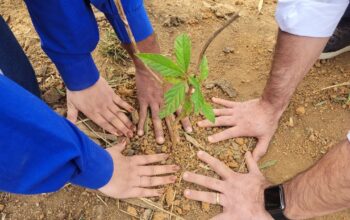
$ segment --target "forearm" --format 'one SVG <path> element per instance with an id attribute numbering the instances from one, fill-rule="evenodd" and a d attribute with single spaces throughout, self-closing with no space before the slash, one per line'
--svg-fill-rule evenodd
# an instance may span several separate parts
<path id="1" fill-rule="evenodd" d="M 350 144 L 348 140 L 344 140 L 335 146 L 319 161 L 311 168 L 284 184 L 286 203 L 285 215 L 291 219 L 305 219 L 324 215 L 348 208 L 350 207 Z"/>
<path id="2" fill-rule="evenodd" d="M 275 53 L 269 78 L 263 92 L 262 99 L 275 107 L 275 109 L 281 112 L 286 108 L 296 88 L 303 78 L 308 72 L 321 53 L 328 40 L 328 38 L 305 37 L 293 35 L 279 30 Z"/>

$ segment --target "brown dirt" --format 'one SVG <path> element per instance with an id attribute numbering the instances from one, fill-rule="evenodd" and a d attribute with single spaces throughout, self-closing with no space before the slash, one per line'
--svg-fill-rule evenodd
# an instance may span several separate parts
<path id="1" fill-rule="evenodd" d="M 267 79 L 276 36 L 276 25 L 273 17 L 276 1 L 265 0 L 262 15 L 257 12 L 257 1 L 252 0 L 240 1 L 219 0 L 213 1 L 155 0 L 146 4 L 159 37 L 163 52 L 167 55 L 171 53 L 174 38 L 180 33 L 185 32 L 190 34 L 193 42 L 194 54 L 198 54 L 200 47 L 213 31 L 224 22 L 225 16 L 238 9 L 242 9 L 242 17 L 227 29 L 213 42 L 207 53 L 211 71 L 209 81 L 222 80 L 229 82 L 238 94 L 235 100 L 240 101 L 258 97 Z M 350 76 L 349 54 L 345 54 L 335 59 L 316 64 L 299 87 L 282 119 L 278 130 L 268 152 L 261 163 L 272 160 L 277 160 L 277 164 L 263 172 L 271 182 L 278 183 L 284 181 L 310 166 L 326 152 L 332 144 L 343 138 L 350 125 L 350 105 L 343 100 L 350 92 L 349 86 L 320 92 L 322 88 L 347 81 Z M 148 215 L 150 211 L 118 200 L 98 196 L 95 192 L 68 185 L 58 193 L 35 196 L 26 196 L 12 195 L 4 193 L 0 194 L 0 216 L 5 216 L 4 219 L 131 219 L 130 215 L 137 216 Z M 64 87 L 54 66 L 41 50 L 39 41 L 22 0 L 0 0 L 0 13 L 8 22 L 35 68 L 45 100 L 58 112 L 64 115 L 66 110 L 64 99 Z M 151 154 L 161 152 L 171 153 L 171 157 L 166 163 L 177 163 L 185 170 L 196 171 L 203 174 L 214 175 L 206 166 L 198 161 L 195 156 L 196 149 L 183 138 L 177 149 L 171 149 L 169 140 L 162 146 L 156 146 L 150 122 L 147 137 L 135 138 L 128 147 L 125 154 Z M 168 188 L 163 198 L 153 200 L 174 213 L 186 219 L 208 219 L 221 211 L 220 207 L 186 200 L 182 195 L 184 188 L 194 186 L 181 181 Z M 101 72 L 128 102 L 135 103 L 134 79 L 131 62 L 115 62 L 111 59 L 102 55 L 100 47 L 94 51 L 95 60 Z M 220 129 L 206 130 L 195 127 L 195 132 L 192 136 L 213 155 L 224 161 L 236 171 L 244 167 L 242 157 L 245 151 L 252 148 L 255 142 L 250 139 L 239 139 L 226 141 L 214 146 L 205 141 L 206 136 Z M 229 98 L 220 87 L 209 87 L 205 91 L 208 98 L 215 96 Z M 350 219 L 350 210 L 342 212 L 318 219 Z M 103 18 L 98 17 L 102 39 L 105 35 L 109 26 Z M 166 219 L 170 216 L 156 211 L 152 219 Z M 195 117 L 191 119 L 193 124 L 200 119 Z M 105 145 L 104 141 L 100 139 L 100 143 Z"/>

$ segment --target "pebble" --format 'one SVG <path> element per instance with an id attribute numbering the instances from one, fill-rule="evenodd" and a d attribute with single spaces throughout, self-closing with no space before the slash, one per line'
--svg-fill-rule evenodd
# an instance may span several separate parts
<path id="1" fill-rule="evenodd" d="M 236 138 L 235 141 L 237 144 L 241 145 L 245 144 L 245 142 L 243 138 Z"/>
<path id="2" fill-rule="evenodd" d="M 172 187 L 169 187 L 166 191 L 166 195 L 165 199 L 168 206 L 171 206 L 173 203 L 175 198 L 174 198 L 175 196 L 174 191 Z"/>
<path id="3" fill-rule="evenodd" d="M 146 209 L 143 213 L 141 217 L 141 220 L 149 220 L 152 214 L 152 210 L 150 209 Z"/>
<path id="4" fill-rule="evenodd" d="M 223 51 L 225 54 L 234 53 L 234 50 L 233 49 L 229 47 L 225 47 L 223 50 Z"/>
<path id="5" fill-rule="evenodd" d="M 128 206 L 127 208 L 127 212 L 131 215 L 134 216 L 138 216 L 137 210 L 133 207 L 132 206 Z"/>
<path id="6" fill-rule="evenodd" d="M 309 140 L 313 142 L 317 139 L 316 138 L 314 134 L 312 134 L 309 136 Z"/>
<path id="7" fill-rule="evenodd" d="M 202 210 L 206 212 L 209 212 L 210 208 L 210 204 L 205 202 L 202 202 Z"/>
<path id="8" fill-rule="evenodd" d="M 306 110 L 305 111 L 305 107 L 301 106 L 296 109 L 296 114 L 300 116 L 305 114 Z"/>
<path id="9" fill-rule="evenodd" d="M 153 220 L 164 220 L 168 219 L 168 215 L 164 213 L 160 212 L 155 212 L 153 216 Z"/>
<path id="10" fill-rule="evenodd" d="M 290 127 L 294 127 L 294 121 L 292 117 L 289 118 L 288 126 Z"/>

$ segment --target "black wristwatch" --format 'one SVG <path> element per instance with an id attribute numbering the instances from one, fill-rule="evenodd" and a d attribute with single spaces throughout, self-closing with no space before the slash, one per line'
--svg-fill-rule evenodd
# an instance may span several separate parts
<path id="1" fill-rule="evenodd" d="M 285 201 L 283 185 L 276 185 L 278 186 L 273 186 L 266 189 L 265 188 L 264 194 L 265 208 L 275 220 L 289 220 L 284 216 L 283 212 L 285 208 Z"/>

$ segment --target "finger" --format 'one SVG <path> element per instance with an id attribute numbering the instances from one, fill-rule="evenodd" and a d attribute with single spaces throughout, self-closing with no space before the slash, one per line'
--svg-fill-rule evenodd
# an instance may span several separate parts
<path id="1" fill-rule="evenodd" d="M 136 187 L 138 188 L 132 188 L 129 192 L 127 196 L 128 198 L 145 197 L 155 197 L 162 196 L 164 193 L 164 189 L 148 189 L 142 188 Z"/>
<path id="2" fill-rule="evenodd" d="M 176 176 L 168 176 L 156 177 L 140 176 L 140 187 L 151 187 L 163 185 L 174 183 L 175 183 L 176 179 Z"/>
<path id="3" fill-rule="evenodd" d="M 183 127 L 184 130 L 188 133 L 194 132 L 193 131 L 193 129 L 190 121 L 188 117 L 184 117 L 186 118 L 181 119 L 181 123 Z M 183 110 L 179 109 L 176 112 L 177 116 L 180 117 L 181 117 L 181 111 Z"/>
<path id="4" fill-rule="evenodd" d="M 216 158 L 203 151 L 199 151 L 197 154 L 200 159 L 204 162 L 208 164 L 215 172 L 223 178 L 226 179 L 229 177 L 232 172 L 233 171 L 229 168 L 222 162 Z"/>
<path id="5" fill-rule="evenodd" d="M 199 201 L 208 203 L 212 204 L 216 204 L 217 202 L 217 194 L 214 192 L 209 192 L 201 191 L 186 189 L 184 192 L 184 196 L 189 199 Z M 223 197 L 221 193 L 219 195 L 219 200 L 221 206 L 223 203 Z"/>
<path id="6" fill-rule="evenodd" d="M 228 108 L 223 108 L 221 109 L 215 109 L 213 110 L 215 115 L 218 116 L 227 116 L 232 115 L 232 109 Z"/>
<path id="7" fill-rule="evenodd" d="M 132 136 L 133 138 L 133 131 L 126 127 L 126 126 L 121 120 L 110 111 L 107 108 L 102 114 L 103 117 L 110 123 L 119 131 L 121 132 L 126 136 L 131 138 Z"/>
<path id="8" fill-rule="evenodd" d="M 245 161 L 246 161 L 249 172 L 253 173 L 260 174 L 260 170 L 257 163 L 254 159 L 250 151 L 247 151 L 245 155 Z"/>
<path id="9" fill-rule="evenodd" d="M 223 189 L 223 181 L 210 177 L 197 174 L 189 172 L 185 172 L 183 176 L 183 179 L 188 182 L 194 183 L 216 191 L 220 191 L 220 193 Z"/>
<path id="10" fill-rule="evenodd" d="M 215 143 L 221 141 L 231 138 L 242 136 L 242 132 L 237 126 L 235 127 L 229 128 L 223 131 L 216 134 L 212 135 L 208 137 L 208 141 L 211 143 Z"/>
<path id="11" fill-rule="evenodd" d="M 120 110 L 118 106 L 114 105 L 114 103 L 108 107 L 109 110 L 124 123 L 124 125 L 128 127 L 131 131 L 132 130 L 134 129 L 134 125 L 133 124 L 127 116 Z"/>
<path id="12" fill-rule="evenodd" d="M 143 166 L 138 168 L 139 170 L 139 175 L 144 176 L 152 176 L 165 174 L 174 173 L 178 171 L 179 171 L 180 167 L 175 165 L 165 165 L 163 166 Z"/>
<path id="13" fill-rule="evenodd" d="M 153 155 L 141 155 L 133 156 L 132 159 L 137 165 L 145 165 L 160 162 L 168 158 L 170 156 L 166 154 L 155 154 Z"/>
<path id="14" fill-rule="evenodd" d="M 113 100 L 115 104 L 124 109 L 128 111 L 129 112 L 135 111 L 134 110 L 134 108 L 126 102 L 119 97 L 118 95 L 114 95 Z"/>
<path id="15" fill-rule="evenodd" d="M 140 110 L 139 114 L 140 116 L 138 124 L 138 129 L 137 133 L 140 137 L 141 136 L 144 134 L 144 125 L 147 119 L 147 113 L 148 109 L 146 104 L 142 103 L 140 103 Z"/>
<path id="16" fill-rule="evenodd" d="M 267 151 L 270 140 L 271 139 L 266 139 L 262 138 L 260 139 L 259 139 L 257 144 L 253 152 L 253 157 L 255 161 L 259 161 L 261 157 L 265 155 Z"/>
<path id="17" fill-rule="evenodd" d="M 68 102 L 67 105 L 67 119 L 74 124 L 76 123 L 78 115 L 78 111 L 79 112 L 77 108 L 75 108 L 75 106 L 71 103 Z"/>
<path id="18" fill-rule="evenodd" d="M 210 127 L 227 126 L 233 126 L 234 124 L 232 122 L 232 116 L 220 116 L 215 118 L 215 123 L 210 122 L 209 120 L 205 120 L 198 122 L 198 126 L 203 127 Z"/>
<path id="19" fill-rule="evenodd" d="M 99 126 L 105 130 L 110 133 L 118 136 L 118 132 L 116 128 L 103 117 L 102 115 L 98 114 L 97 115 L 93 115 L 91 116 L 87 115 L 87 117 L 91 119 L 93 121 Z"/>
<path id="20" fill-rule="evenodd" d="M 123 139 L 121 142 L 111 148 L 118 150 L 116 151 L 121 152 L 125 149 L 127 140 L 128 139 L 124 138 Z"/>
<path id="21" fill-rule="evenodd" d="M 156 105 L 152 105 L 151 108 L 152 115 L 152 119 L 154 127 L 155 136 L 156 138 L 156 142 L 159 144 L 163 144 L 165 140 L 163 131 L 162 124 L 161 120 L 158 114 L 159 114 L 159 107 Z"/>
<path id="22" fill-rule="evenodd" d="M 234 107 L 235 103 L 231 101 L 226 100 L 219 98 L 214 97 L 213 99 L 212 97 L 212 101 L 217 104 L 230 108 Z"/>

